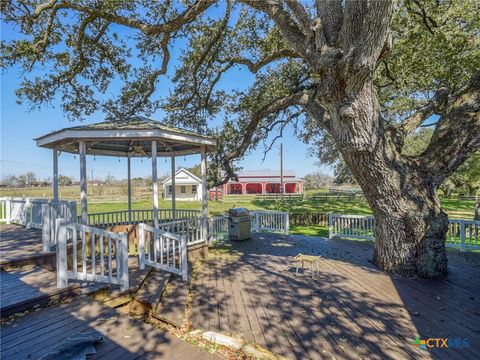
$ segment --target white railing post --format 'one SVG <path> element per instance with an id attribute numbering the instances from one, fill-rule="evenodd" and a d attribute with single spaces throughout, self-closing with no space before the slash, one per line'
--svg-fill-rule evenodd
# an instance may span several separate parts
<path id="1" fill-rule="evenodd" d="M 289 214 L 290 213 L 286 212 L 285 219 L 285 235 L 289 235 Z"/>
<path id="2" fill-rule="evenodd" d="M 465 222 L 462 220 L 460 220 L 460 250 L 461 252 L 465 252 L 466 248 L 465 239 L 466 236 L 465 231 Z"/>
<path id="3" fill-rule="evenodd" d="M 334 234 L 333 219 L 333 214 L 329 214 L 328 220 L 329 226 L 329 239 L 333 239 L 332 238 Z"/>
<path id="4" fill-rule="evenodd" d="M 50 204 L 42 204 L 42 251 L 45 252 L 50 252 L 51 242 L 51 233 L 52 221 L 50 208 Z"/>
<path id="5" fill-rule="evenodd" d="M 120 269 L 121 289 L 123 291 L 129 290 L 129 280 L 128 257 L 128 234 L 129 233 L 125 232 L 120 234 L 120 252 L 119 256 L 120 260 Z M 91 250 L 94 251 L 95 249 Z"/>
<path id="6" fill-rule="evenodd" d="M 5 209 L 6 213 L 5 214 L 6 220 L 6 224 L 10 224 L 11 218 L 11 200 L 9 199 L 7 199 L 5 205 Z"/>
<path id="7" fill-rule="evenodd" d="M 187 241 L 185 236 L 181 236 L 181 261 L 182 277 L 183 281 L 187 281 L 188 279 L 188 266 L 187 247 Z"/>
<path id="8" fill-rule="evenodd" d="M 139 230 L 138 251 L 138 261 L 139 261 L 138 265 L 140 270 L 146 269 L 145 268 L 145 224 L 141 223 L 139 225 Z"/>
<path id="9" fill-rule="evenodd" d="M 27 198 L 25 204 L 24 210 L 25 214 L 25 227 L 28 229 L 32 228 L 31 227 L 31 203 L 30 198 Z"/>
<path id="10" fill-rule="evenodd" d="M 67 233 L 66 222 L 62 219 L 56 219 L 57 239 L 57 246 L 56 250 L 57 262 L 57 286 L 59 289 L 68 287 L 67 268 Z"/>

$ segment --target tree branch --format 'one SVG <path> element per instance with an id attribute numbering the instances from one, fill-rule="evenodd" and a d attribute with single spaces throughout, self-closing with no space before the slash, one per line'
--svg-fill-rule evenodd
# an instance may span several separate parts
<path id="1" fill-rule="evenodd" d="M 430 142 L 423 154 L 419 157 L 422 166 L 427 173 L 433 174 L 433 180 L 437 186 L 441 184 L 445 178 L 455 171 L 472 153 L 480 148 L 480 70 L 470 80 L 448 103 L 446 108 L 435 129 Z"/>
<path id="2" fill-rule="evenodd" d="M 230 58 L 227 61 L 232 63 L 245 65 L 253 73 L 255 73 L 263 67 L 277 60 L 285 58 L 297 58 L 301 57 L 294 51 L 289 49 L 282 49 L 266 55 L 261 59 L 257 62 L 254 62 L 249 59 L 245 58 L 236 57 Z"/>
<path id="3" fill-rule="evenodd" d="M 409 134 L 419 127 L 426 119 L 436 112 L 438 112 L 446 102 L 448 98 L 449 94 L 449 90 L 446 88 L 440 88 L 430 100 L 413 114 L 408 117 L 396 126 L 397 134 L 404 138 Z"/>
<path id="4" fill-rule="evenodd" d="M 327 45 L 331 46 L 335 46 L 338 38 L 339 32 L 342 26 L 343 20 L 343 9 L 341 0 L 316 0 L 315 4 L 316 8 L 317 14 L 320 20 L 325 40 Z"/>
<path id="5" fill-rule="evenodd" d="M 70 9 L 74 10 L 121 25 L 142 31 L 146 35 L 153 35 L 163 33 L 170 33 L 176 31 L 183 25 L 193 20 L 215 2 L 215 0 L 198 0 L 190 7 L 176 17 L 162 24 L 151 24 L 138 20 L 112 13 L 105 12 L 100 9 L 89 8 L 76 2 L 50 0 L 48 3 L 41 4 L 37 6 L 34 12 L 34 17 L 37 18 L 47 9 Z"/>
<path id="6" fill-rule="evenodd" d="M 286 4 L 297 20 L 298 24 L 299 24 L 302 31 L 305 35 L 310 36 L 309 33 L 311 33 L 312 21 L 309 15 L 305 9 L 302 4 L 300 4 L 298 0 L 285 0 Z"/>
<path id="7" fill-rule="evenodd" d="M 222 161 L 224 169 L 227 171 L 226 177 L 223 179 L 221 184 L 226 183 L 231 178 L 235 178 L 235 174 L 230 164 L 231 161 L 243 155 L 250 145 L 254 134 L 261 120 L 269 115 L 276 114 L 283 110 L 284 110 L 291 106 L 304 104 L 308 101 L 309 91 L 303 90 L 289 96 L 275 99 L 260 109 L 252 115 L 250 120 L 244 131 L 244 136 L 240 145 L 233 150 L 226 154 Z M 231 173 L 228 172 L 230 168 Z"/>
<path id="8" fill-rule="evenodd" d="M 356 89 L 362 87 L 364 82 L 367 78 L 371 77 L 373 73 L 389 39 L 390 24 L 394 9 L 395 4 L 395 0 L 389 0 L 377 1 L 372 0 L 368 1 L 348 1 L 345 10 L 345 16 L 340 33 L 339 44 L 345 55 L 341 61 L 341 65 L 346 79 L 351 79 L 351 83 L 350 87 Z"/>

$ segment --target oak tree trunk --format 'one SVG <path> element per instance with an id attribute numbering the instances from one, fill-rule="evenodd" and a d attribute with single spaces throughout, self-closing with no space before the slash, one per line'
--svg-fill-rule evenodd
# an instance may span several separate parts
<path id="1" fill-rule="evenodd" d="M 376 219 L 375 242 L 373 261 L 378 267 L 386 271 L 404 276 L 418 276 L 430 278 L 440 277 L 447 273 L 447 260 L 445 246 L 446 233 L 448 229 L 448 218 L 442 210 L 431 175 L 425 172 L 415 158 L 402 155 L 392 130 L 387 123 L 379 119 L 380 114 L 377 99 L 372 86 L 368 83 L 356 93 L 342 94 L 337 103 L 332 102 L 329 111 L 332 116 L 331 134 L 336 140 L 344 159 L 347 163 L 362 189 Z"/>

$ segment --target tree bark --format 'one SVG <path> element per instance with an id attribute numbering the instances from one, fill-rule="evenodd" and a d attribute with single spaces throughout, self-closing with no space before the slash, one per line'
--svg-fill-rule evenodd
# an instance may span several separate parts
<path id="1" fill-rule="evenodd" d="M 330 133 L 336 141 L 343 156 L 362 189 L 376 219 L 375 242 L 373 261 L 379 268 L 392 273 L 410 277 L 415 276 L 434 278 L 447 274 L 447 260 L 445 248 L 445 241 L 448 224 L 448 217 L 441 209 L 441 205 L 436 193 L 437 189 L 432 175 L 425 171 L 416 158 L 402 155 L 395 140 L 394 130 L 381 119 L 376 95 L 371 83 L 367 82 L 360 91 L 353 93 L 339 93 L 338 101 L 327 104 L 332 119 Z"/>

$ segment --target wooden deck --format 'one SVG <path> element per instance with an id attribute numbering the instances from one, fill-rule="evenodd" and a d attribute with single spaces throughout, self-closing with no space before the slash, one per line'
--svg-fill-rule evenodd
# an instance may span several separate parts
<path id="1" fill-rule="evenodd" d="M 104 336 L 104 342 L 95 345 L 96 353 L 91 359 L 196 359 L 200 360 L 217 359 L 217 357 L 192 346 L 166 332 L 123 314 L 86 297 L 81 297 L 70 303 L 49 307 L 27 315 L 8 325 L 3 325 L 1 329 L 1 357 L 5 359 L 37 359 L 50 352 L 64 340 L 73 334 L 96 331 Z"/>
<path id="2" fill-rule="evenodd" d="M 53 253 L 42 253 L 42 231 L 39 229 L 27 229 L 23 226 L 12 224 L 0 224 L 0 268 L 12 266 L 19 266 L 32 264 L 42 266 L 54 271 L 55 262 Z"/>
<path id="3" fill-rule="evenodd" d="M 332 240 L 310 237 L 261 234 L 248 241 L 228 243 L 210 251 L 210 258 L 199 269 L 193 288 L 195 292 L 190 320 L 193 327 L 240 336 L 249 341 L 254 341 L 275 353 L 294 359 L 346 358 L 351 359 L 413 359 L 419 358 L 472 359 L 480 357 L 480 254 L 461 255 L 457 253 L 449 253 L 449 275 L 442 280 L 398 279 L 377 270 L 370 262 L 373 244 L 359 241 Z M 300 253 L 322 256 L 319 276 L 313 281 L 308 273 L 296 275 L 293 270 L 287 270 L 290 258 Z M 416 336 L 422 338 L 469 338 L 468 348 L 420 350 L 411 343 Z"/>

